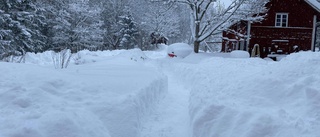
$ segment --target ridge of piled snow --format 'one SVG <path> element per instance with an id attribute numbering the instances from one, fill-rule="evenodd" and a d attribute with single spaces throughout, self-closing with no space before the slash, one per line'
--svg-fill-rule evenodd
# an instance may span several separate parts
<path id="1" fill-rule="evenodd" d="M 71 66 L 73 64 L 78 64 L 76 65 L 82 64 L 93 63 L 98 62 L 102 60 L 102 61 L 107 57 L 112 57 L 117 56 L 120 54 L 126 54 L 123 52 L 127 52 L 127 54 L 134 54 L 133 50 L 128 51 L 126 50 L 120 50 L 108 51 L 110 50 L 104 51 L 96 51 L 92 52 L 88 50 L 82 50 L 77 53 L 72 55 L 70 62 Z M 52 66 L 53 64 L 52 58 L 53 56 L 54 51 L 45 51 L 47 52 L 40 53 L 34 54 L 36 53 L 27 53 L 25 57 L 25 61 L 23 61 L 27 64 L 33 64 L 43 66 Z M 143 53 L 142 56 L 145 56 Z M 137 51 L 139 50 L 134 50 Z"/>
<path id="2" fill-rule="evenodd" d="M 164 97 L 168 89 L 167 77 L 161 73 L 143 65 L 141 57 L 145 57 L 144 53 L 134 50 L 112 56 L 96 58 L 96 62 L 89 63 L 81 65 L 71 65 L 68 69 L 62 70 L 56 70 L 51 67 L 41 67 L 37 65 L 29 64 L 20 64 L 0 62 L 1 79 L 0 80 L 0 136 L 11 137 L 21 136 L 26 137 L 59 137 L 57 136 L 76 137 L 136 137 L 140 136 L 141 121 L 153 108 L 158 101 Z M 86 59 L 93 57 L 92 54 L 99 54 L 99 52 L 95 53 L 90 53 L 86 52 L 82 57 Z M 33 56 L 29 56 L 29 61 L 34 57 L 33 61 L 42 60 Z"/>
<path id="3" fill-rule="evenodd" d="M 189 45 L 185 43 L 176 43 L 169 45 L 167 49 L 167 53 L 169 54 L 173 54 L 177 57 L 182 58 L 184 58 L 193 52 L 193 51 L 190 45 Z"/>
<path id="4" fill-rule="evenodd" d="M 319 83 L 320 79 L 320 53 L 302 52 L 296 54 L 292 54 L 285 58 L 279 62 L 271 62 L 260 59 L 236 59 L 216 58 L 205 59 L 196 65 L 182 62 L 171 66 L 178 77 L 184 81 L 188 85 L 191 90 L 190 101 L 190 112 L 192 131 L 192 137 L 224 137 L 228 136 L 247 137 L 258 137 L 277 136 L 282 137 L 286 136 L 295 137 L 301 136 L 308 137 L 317 137 L 320 133 L 320 96 L 320 87 Z"/>

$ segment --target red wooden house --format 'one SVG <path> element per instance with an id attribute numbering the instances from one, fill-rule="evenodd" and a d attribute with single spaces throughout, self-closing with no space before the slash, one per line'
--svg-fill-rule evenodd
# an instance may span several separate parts
<path id="1" fill-rule="evenodd" d="M 259 56 L 263 58 L 268 56 L 272 58 L 272 55 L 287 54 L 298 51 L 303 50 L 314 50 L 315 46 L 317 23 L 320 19 L 320 3 L 316 0 L 270 0 L 270 2 L 266 4 L 267 8 L 269 9 L 264 20 L 260 22 L 255 23 L 251 23 L 247 21 L 242 21 L 235 24 L 231 27 L 234 31 L 227 31 L 223 32 L 223 37 L 222 52 L 229 52 L 233 50 L 246 50 L 251 54 L 253 49 L 259 50 L 260 54 Z"/>

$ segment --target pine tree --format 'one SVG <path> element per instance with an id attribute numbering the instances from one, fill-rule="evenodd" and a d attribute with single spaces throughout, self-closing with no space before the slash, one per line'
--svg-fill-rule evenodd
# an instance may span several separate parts
<path id="1" fill-rule="evenodd" d="M 102 11 L 100 7 L 96 5 L 92 5 L 92 7 L 89 6 L 89 1 L 82 1 L 76 0 L 73 2 L 69 4 L 71 5 L 69 9 L 72 17 L 70 21 L 71 23 L 71 28 L 72 34 L 70 38 L 71 39 L 73 40 L 71 44 L 72 44 L 73 48 L 75 46 L 80 46 L 84 48 L 98 48 L 102 46 L 103 44 L 103 31 L 101 30 L 102 22 L 100 16 L 101 11 Z"/>
<path id="2" fill-rule="evenodd" d="M 89 49 L 91 48 L 95 49 L 99 48 L 100 50 L 103 45 L 103 30 L 101 29 L 102 23 L 100 18 L 101 10 L 101 4 L 99 1 L 77 0 L 57 0 L 53 1 L 41 0 L 42 5 L 46 10 L 46 16 L 48 21 L 47 30 L 48 41 L 47 45 L 50 45 L 51 49 L 57 50 L 58 51 L 66 48 L 71 49 L 74 53 L 85 48 Z"/>
<path id="3" fill-rule="evenodd" d="M 43 29 L 46 23 L 42 21 L 46 19 L 42 15 L 43 10 L 36 8 L 35 1 L 33 0 L 18 0 L 2 1 L 0 2 L 1 18 L 1 24 L 0 28 L 1 32 L 1 52 L 2 58 L 12 55 L 24 55 L 28 52 L 37 52 L 42 50 L 46 42 L 46 38 L 43 33 Z"/>
<path id="4" fill-rule="evenodd" d="M 172 5 L 175 3 L 167 3 L 159 1 L 142 0 L 138 1 L 134 0 L 131 0 L 130 6 L 130 10 L 135 19 L 137 26 L 140 30 L 139 43 L 143 49 L 150 49 L 157 48 L 150 44 L 155 42 L 149 37 L 154 34 L 155 34 L 161 38 L 171 39 L 176 39 L 182 35 L 180 29 L 187 29 L 187 31 L 190 31 L 189 27 L 182 28 L 182 23 L 183 25 L 182 19 L 186 17 L 180 14 L 186 14 L 186 12 L 182 12 L 178 7 L 180 5 Z M 185 41 L 180 39 L 174 42 L 178 42 Z M 189 20 L 187 19 L 186 23 L 189 23 Z M 183 34 L 188 34 L 187 32 Z M 182 38 L 185 39 L 187 38 Z"/>
<path id="5" fill-rule="evenodd" d="M 125 4 L 123 0 L 108 0 L 103 3 L 103 8 L 104 8 L 101 15 L 103 17 L 101 17 L 103 21 L 103 27 L 105 31 L 104 36 L 104 42 L 107 49 L 109 49 L 114 50 L 119 48 L 120 42 L 122 40 L 121 29 L 122 29 L 120 23 L 119 25 L 120 19 L 119 17 L 123 15 L 124 13 Z"/>
<path id="6" fill-rule="evenodd" d="M 133 17 L 132 17 L 129 12 L 127 15 L 120 16 L 120 22 L 121 28 L 120 33 L 121 31 L 122 38 L 120 42 L 120 47 L 127 48 L 125 49 L 130 49 L 134 48 L 134 47 L 137 43 L 136 38 L 138 35 L 138 30 L 136 24 L 133 20 Z"/>
<path id="7" fill-rule="evenodd" d="M 12 42 L 13 40 L 13 34 L 10 26 L 14 26 L 13 25 L 11 22 L 12 20 L 9 14 L 6 14 L 4 11 L 0 10 L 0 44 L 0 60 L 1 60 L 6 57 L 14 53 L 15 51 L 15 47 L 12 47 L 11 41 Z M 1 2 L 0 4 L 2 4 Z"/>

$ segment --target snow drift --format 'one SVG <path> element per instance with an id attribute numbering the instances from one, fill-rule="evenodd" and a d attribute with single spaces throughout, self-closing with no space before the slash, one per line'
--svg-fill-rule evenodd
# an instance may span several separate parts
<path id="1" fill-rule="evenodd" d="M 320 72 L 320 53 L 308 52 L 294 53 L 277 62 L 256 58 L 241 58 L 243 54 L 217 54 L 207 53 L 191 54 L 184 58 L 167 58 L 167 50 L 154 52 L 141 50 L 96 52 L 82 51 L 74 58 L 68 69 L 55 71 L 46 54 L 38 55 L 29 54 L 26 58 L 26 64 L 0 63 L 0 95 L 0 137 L 55 137 L 60 136 L 75 137 L 114 137 L 165 136 L 172 137 L 185 136 L 189 133 L 193 137 L 318 137 L 320 133 Z M 166 75 L 171 79 L 169 85 Z M 189 105 L 189 115 L 185 114 L 188 110 Z M 170 92 L 166 93 L 169 86 Z"/>
<path id="2" fill-rule="evenodd" d="M 231 52 L 230 55 L 231 58 L 249 58 L 250 56 L 250 55 L 247 51 L 235 50 Z"/>
<path id="3" fill-rule="evenodd" d="M 167 48 L 167 52 L 168 54 L 172 54 L 176 55 L 176 57 L 184 58 L 185 57 L 192 53 L 193 50 L 192 50 L 191 46 L 185 43 L 176 43 L 169 45 L 169 47 Z"/>
<path id="4" fill-rule="evenodd" d="M 106 137 L 110 136 L 115 137 L 139 137 L 141 122 L 144 116 L 149 113 L 157 102 L 164 96 L 167 91 L 167 77 L 161 73 L 143 65 L 141 62 L 145 59 L 145 55 L 141 52 L 134 50 L 123 52 L 118 55 L 100 58 L 93 63 L 88 62 L 84 65 L 71 65 L 67 70 L 56 70 L 51 66 L 40 67 L 31 63 L 43 62 L 30 54 L 27 60 L 31 61 L 29 65 L 23 64 L 4 63 L 0 62 L 1 79 L 0 80 L 0 136 L 9 137 L 57 137 L 61 136 L 72 137 Z M 82 56 L 83 60 L 89 60 L 93 59 L 92 53 L 84 52 Z"/>
<path id="5" fill-rule="evenodd" d="M 190 101 L 190 112 L 192 131 L 192 137 L 264 137 L 316 137 L 320 135 L 320 87 L 319 83 L 320 79 L 320 53 L 303 52 L 302 53 L 292 54 L 278 62 L 272 62 L 254 58 L 248 59 L 237 59 L 215 58 L 205 59 L 196 65 L 185 63 L 174 64 L 171 68 L 175 68 L 174 70 L 191 90 Z"/>

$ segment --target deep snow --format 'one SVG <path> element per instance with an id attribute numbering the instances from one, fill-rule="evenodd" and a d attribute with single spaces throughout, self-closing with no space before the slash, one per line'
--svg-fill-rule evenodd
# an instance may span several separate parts
<path id="1" fill-rule="evenodd" d="M 184 87 L 182 83 L 178 82 L 181 81 L 175 77 L 170 71 L 164 70 L 167 75 L 168 73 L 168 93 L 164 99 L 160 101 L 151 115 L 147 117 L 144 121 L 144 125 L 142 129 L 142 133 L 141 137 L 188 137 L 191 132 L 190 128 L 189 105 L 188 100 L 189 102 L 189 90 Z"/>
<path id="2" fill-rule="evenodd" d="M 167 91 L 167 77 L 161 73 L 156 71 L 149 67 L 144 67 L 140 62 L 142 58 L 135 55 L 142 54 L 138 51 L 124 51 L 116 56 L 99 56 L 107 53 L 100 53 L 82 52 L 84 58 L 88 64 L 77 65 L 70 65 L 69 69 L 61 70 L 54 70 L 53 66 L 43 67 L 27 64 L 0 63 L 0 88 L 1 86 L 0 95 L 0 137 L 6 137 L 68 137 L 128 137 L 126 136 L 136 137 L 140 136 L 141 122 L 144 116 L 149 113 L 157 102 L 164 96 Z M 26 61 L 30 64 L 29 60 L 40 60 L 34 59 L 32 55 L 27 57 Z"/>
<path id="3" fill-rule="evenodd" d="M 55 137 L 59 136 L 72 137 L 129 137 L 268 137 L 320 137 L 320 52 L 302 52 L 289 55 L 278 62 L 256 58 L 238 58 L 240 54 L 236 53 L 236 56 L 228 54 L 216 54 L 208 53 L 192 54 L 184 58 L 169 58 L 165 46 L 158 51 L 123 50 L 98 52 L 81 51 L 76 59 L 75 55 L 68 68 L 63 70 L 54 69 L 49 52 L 41 54 L 28 54 L 25 64 L 17 64 L 0 62 L 0 133 L 0 137 Z"/>
<path id="4" fill-rule="evenodd" d="M 304 52 L 290 55 L 278 62 L 272 62 L 256 58 L 244 59 L 239 59 L 213 58 L 203 59 L 196 64 L 180 63 L 173 64 L 175 74 L 187 85 L 191 88 L 190 99 L 190 112 L 192 132 L 192 137 L 296 137 L 315 137 L 320 136 L 320 74 L 320 53 Z"/>

